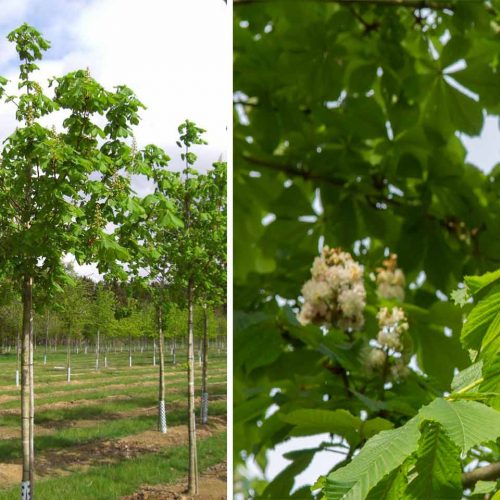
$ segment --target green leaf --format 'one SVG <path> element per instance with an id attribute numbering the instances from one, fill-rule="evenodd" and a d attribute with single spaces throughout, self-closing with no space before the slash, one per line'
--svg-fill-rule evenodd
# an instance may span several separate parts
<path id="1" fill-rule="evenodd" d="M 461 466 L 458 447 L 453 443 L 441 425 L 432 421 L 424 421 L 421 426 L 421 435 L 418 448 L 415 469 L 417 476 L 412 479 L 407 488 L 407 497 L 412 500 L 445 498 L 450 500 L 460 499 L 462 495 L 461 478 Z"/>
<path id="2" fill-rule="evenodd" d="M 500 434 L 500 412 L 497 411 L 483 404 L 473 401 L 450 401 L 439 398 L 423 408 L 419 411 L 419 418 L 424 419 L 434 420 L 440 423 L 453 442 L 459 447 L 462 452 L 466 452 L 472 447 L 488 441 L 495 440 Z"/>
<path id="3" fill-rule="evenodd" d="M 484 495 L 488 493 L 490 493 L 496 490 L 497 485 L 497 481 L 483 481 L 479 480 L 476 484 L 473 491 L 472 490 L 472 495 Z"/>
<path id="4" fill-rule="evenodd" d="M 365 421 L 364 420 L 361 426 L 361 432 L 364 438 L 369 438 L 382 431 L 390 429 L 394 427 L 394 424 L 388 420 L 380 417 L 376 417 Z"/>
<path id="5" fill-rule="evenodd" d="M 486 273 L 480 276 L 465 276 L 464 280 L 471 295 L 473 295 L 477 293 L 500 278 L 500 269 L 492 272 Z"/>
<path id="6" fill-rule="evenodd" d="M 293 461 L 271 481 L 259 498 L 265 498 L 276 499 L 281 497 L 285 494 L 287 494 L 287 498 L 293 498 L 289 494 L 294 484 L 294 477 L 308 467 L 318 449 L 306 449 L 286 453 L 286 459 Z M 302 496 L 301 498 L 307 498 Z"/>
<path id="7" fill-rule="evenodd" d="M 398 429 L 381 432 L 369 440 L 352 462 L 328 475 L 323 492 L 328 500 L 360 500 L 365 498 L 373 487 L 377 485 L 384 477 L 402 464 L 410 454 L 416 450 L 418 441 L 418 420 L 414 418 Z"/>
<path id="8" fill-rule="evenodd" d="M 500 352 L 500 309 L 490 324 L 481 344 L 481 351 L 480 356 L 484 359 L 494 356 Z"/>
<path id="9" fill-rule="evenodd" d="M 451 293 L 451 297 L 454 302 L 454 304 L 459 306 L 462 307 L 466 304 L 469 298 L 469 294 L 468 289 L 464 287 L 465 288 L 460 288 L 456 290 L 455 290 Z"/>
<path id="10" fill-rule="evenodd" d="M 407 484 L 405 467 L 403 465 L 397 468 L 388 475 L 371 490 L 365 500 L 402 500 Z"/>
<path id="11" fill-rule="evenodd" d="M 483 361 L 478 361 L 480 362 L 475 363 L 461 371 L 456 375 L 454 377 L 451 384 L 451 387 L 454 392 L 457 392 L 479 383 L 482 381 L 482 377 Z M 475 387 L 467 390 L 478 390 Z"/>
<path id="12" fill-rule="evenodd" d="M 342 409 L 332 411 L 324 410 L 314 410 L 304 409 L 294 411 L 281 417 L 284 421 L 295 426 L 293 431 L 293 435 L 306 435 L 323 433 L 327 432 L 343 436 L 351 442 L 359 440 L 358 433 L 361 423 L 361 419 L 354 416 L 346 410 Z"/>
<path id="13" fill-rule="evenodd" d="M 481 299 L 478 303 L 472 310 L 468 316 L 461 333 L 461 341 L 466 348 L 470 348 L 478 350 L 484 337 L 493 321 L 498 314 L 500 309 L 500 285 L 495 285 L 488 293 L 485 297 Z"/>

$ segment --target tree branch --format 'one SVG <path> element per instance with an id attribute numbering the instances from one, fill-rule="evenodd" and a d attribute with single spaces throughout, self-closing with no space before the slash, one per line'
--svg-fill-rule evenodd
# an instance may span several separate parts
<path id="1" fill-rule="evenodd" d="M 447 3 L 425 0 L 312 0 L 317 3 L 334 3 L 348 5 L 360 4 L 384 6 L 399 7 L 403 7 L 415 9 L 422 8 L 428 8 L 437 10 L 452 9 L 452 3 Z M 233 5 L 235 6 L 249 4 L 266 3 L 270 3 L 274 0 L 233 0 Z M 290 3 L 293 3 L 293 0 L 289 0 Z"/>
<path id="2" fill-rule="evenodd" d="M 242 154 L 243 159 L 250 163 L 272 170 L 284 173 L 292 177 L 300 177 L 306 180 L 315 180 L 320 181 L 339 187 L 344 187 L 347 182 L 345 180 L 334 178 L 330 176 L 315 174 L 308 170 L 303 169 L 299 170 L 295 165 L 283 164 L 262 159 L 246 154 Z"/>
<path id="3" fill-rule="evenodd" d="M 473 487 L 476 482 L 480 480 L 485 481 L 494 481 L 500 478 L 500 461 L 483 467 L 481 467 L 473 470 L 462 474 L 462 484 L 464 488 L 469 488 Z"/>

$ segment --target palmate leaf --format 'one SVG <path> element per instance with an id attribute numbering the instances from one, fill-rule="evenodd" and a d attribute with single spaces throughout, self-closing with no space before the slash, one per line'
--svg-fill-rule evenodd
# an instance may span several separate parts
<path id="1" fill-rule="evenodd" d="M 326 479 L 323 492 L 328 500 L 342 499 L 347 500 L 358 500 L 366 498 L 371 489 L 377 485 L 384 477 L 402 464 L 410 454 L 416 451 L 419 435 L 417 418 L 413 418 L 403 426 L 397 429 L 381 432 L 369 440 L 352 462 L 329 475 Z"/>
<path id="2" fill-rule="evenodd" d="M 330 474 L 326 479 L 323 492 L 328 500 L 358 500 L 366 498 L 371 489 L 402 464 L 417 448 L 419 436 L 419 424 L 425 421 L 433 421 L 441 425 L 448 438 L 457 448 L 457 460 L 459 451 L 465 452 L 475 445 L 496 439 L 500 434 L 500 413 L 484 404 L 472 401 L 449 401 L 439 398 L 420 410 L 418 415 L 399 428 L 381 432 L 369 440 L 352 462 Z"/>
<path id="3" fill-rule="evenodd" d="M 500 434 L 500 412 L 497 411 L 483 404 L 473 401 L 450 401 L 439 398 L 420 410 L 418 416 L 422 419 L 434 420 L 440 423 L 454 443 L 459 447 L 462 452 L 466 452 L 472 447 L 481 443 L 496 439 Z"/>
<path id="4" fill-rule="evenodd" d="M 404 498 L 415 500 L 439 498 L 454 499 L 460 499 L 462 495 L 461 478 L 461 467 L 458 448 L 451 440 L 440 424 L 432 421 L 424 421 L 421 427 L 421 434 L 415 467 L 417 475 L 409 484 Z"/>

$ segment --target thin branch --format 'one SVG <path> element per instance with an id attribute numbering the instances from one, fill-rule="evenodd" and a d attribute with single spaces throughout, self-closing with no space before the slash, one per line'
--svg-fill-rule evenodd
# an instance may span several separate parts
<path id="1" fill-rule="evenodd" d="M 334 3 L 348 5 L 358 4 L 398 7 L 402 7 L 416 9 L 426 8 L 438 10 L 452 9 L 454 4 L 425 0 L 312 0 L 317 3 Z M 274 0 L 233 0 L 233 5 L 237 6 L 240 5 L 270 3 Z M 288 0 L 290 4 L 295 0 Z"/>
<path id="2" fill-rule="evenodd" d="M 345 187 L 346 181 L 329 176 L 321 175 L 312 173 L 310 170 L 298 169 L 296 166 L 288 164 L 283 164 L 258 158 L 243 153 L 243 157 L 247 162 L 273 170 L 284 173 L 292 177 L 300 177 L 306 180 L 315 180 L 320 181 L 339 187 Z"/>
<path id="3" fill-rule="evenodd" d="M 314 181 L 320 181 L 338 187 L 345 188 L 349 181 L 327 175 L 316 174 L 307 169 L 298 167 L 290 164 L 285 164 L 259 158 L 243 153 L 242 158 L 248 162 L 268 169 L 287 174 L 291 177 L 299 177 L 305 180 Z M 372 194 L 365 193 L 365 200 L 376 210 L 381 208 L 377 205 L 381 203 L 395 207 L 406 207 L 411 206 L 418 207 L 418 204 L 412 204 L 407 201 L 403 202 L 402 198 L 387 197 L 379 191 L 385 184 L 380 187 L 376 185 L 374 187 L 380 192 Z M 460 239 L 460 235 L 457 231 L 454 223 L 447 218 L 441 219 L 431 213 L 425 212 L 423 216 L 438 223 L 451 234 Z M 476 241 L 476 238 L 481 228 L 476 228 L 470 231 L 470 236 L 472 241 Z"/>
<path id="4" fill-rule="evenodd" d="M 478 481 L 494 481 L 500 479 L 500 461 L 492 464 L 482 467 L 476 469 L 462 474 L 462 484 L 464 488 L 471 488 Z"/>

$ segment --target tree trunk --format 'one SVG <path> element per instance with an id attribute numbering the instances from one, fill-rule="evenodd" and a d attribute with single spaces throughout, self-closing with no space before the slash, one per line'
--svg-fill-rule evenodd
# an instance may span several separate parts
<path id="1" fill-rule="evenodd" d="M 21 352 L 20 346 L 21 342 L 21 335 L 19 331 L 18 331 L 16 343 L 16 387 L 20 386 L 19 385 L 20 379 L 20 372 Z"/>
<path id="2" fill-rule="evenodd" d="M 188 493 L 192 496 L 198 494 L 198 481 L 197 458 L 196 435 L 195 402 L 195 378 L 194 369 L 195 365 L 194 354 L 193 310 L 193 284 L 191 278 L 188 284 L 188 421 L 189 443 L 189 465 L 188 488 Z"/>
<path id="3" fill-rule="evenodd" d="M 23 455 L 22 472 L 21 495 L 21 500 L 30 500 L 34 498 L 33 494 L 34 490 L 34 465 L 33 424 L 34 412 L 33 403 L 34 399 L 33 394 L 33 366 L 32 368 L 33 355 L 32 351 L 33 343 L 32 289 L 33 287 L 33 281 L 32 277 L 26 276 L 23 281 L 23 310 L 22 333 L 22 379 L 21 384 L 22 446 Z"/>
<path id="4" fill-rule="evenodd" d="M 159 317 L 159 419 L 159 423 L 158 428 L 161 433 L 166 433 L 167 431 L 166 413 L 165 404 L 165 392 L 164 369 L 164 335 L 162 321 L 162 315 L 161 306 L 160 304 L 158 319 Z"/>
<path id="5" fill-rule="evenodd" d="M 69 331 L 67 339 L 67 382 L 70 383 L 71 381 L 71 336 L 70 331 Z"/>
<path id="6" fill-rule="evenodd" d="M 173 365 L 176 365 L 176 337 L 174 334 L 173 347 L 173 360 L 172 358 Z"/>
<path id="7" fill-rule="evenodd" d="M 202 391 L 201 414 L 201 421 L 204 426 L 208 423 L 208 322 L 207 309 L 205 304 L 203 310 L 203 336 L 202 359 Z"/>
<path id="8" fill-rule="evenodd" d="M 99 370 L 99 361 L 100 337 L 100 332 L 98 327 L 97 331 L 97 335 L 96 350 L 96 370 Z"/>
<path id="9" fill-rule="evenodd" d="M 131 335 L 129 334 L 129 367 L 132 367 L 132 348 L 131 339 Z"/>
<path id="10" fill-rule="evenodd" d="M 49 312 L 47 311 L 46 323 L 45 348 L 44 359 L 44 363 L 42 364 L 46 365 L 47 361 L 48 344 L 49 338 Z"/>
<path id="11" fill-rule="evenodd" d="M 104 364 L 104 368 L 108 369 L 108 361 L 109 345 L 109 341 L 105 336 L 105 349 Z"/>

